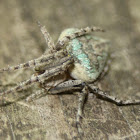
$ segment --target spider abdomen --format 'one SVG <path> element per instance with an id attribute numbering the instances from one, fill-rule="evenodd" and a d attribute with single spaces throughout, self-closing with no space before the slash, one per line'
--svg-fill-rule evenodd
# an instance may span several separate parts
<path id="1" fill-rule="evenodd" d="M 109 51 L 107 42 L 108 42 L 107 40 L 103 39 L 90 35 L 84 35 L 71 40 L 71 41 L 65 46 L 70 56 L 72 56 L 74 59 L 74 65 L 69 70 L 71 76 L 75 79 L 84 80 L 82 81 L 88 82 L 92 82 L 96 80 L 102 72 L 103 71 L 108 57 Z M 68 36 L 80 30 L 75 28 L 69 28 L 71 29 L 67 29 L 62 32 L 59 39 L 63 38 L 64 36 Z"/>

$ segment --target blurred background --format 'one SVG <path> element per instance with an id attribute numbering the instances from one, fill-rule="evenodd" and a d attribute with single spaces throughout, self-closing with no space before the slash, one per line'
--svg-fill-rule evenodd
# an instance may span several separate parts
<path id="1" fill-rule="evenodd" d="M 122 99 L 140 99 L 140 66 L 139 62 L 140 58 L 140 42 L 139 38 L 140 34 L 140 0 L 79 0 L 29 0 L 0 0 L 0 67 L 2 68 L 11 65 L 22 63 L 35 58 L 41 55 L 47 47 L 44 39 L 37 25 L 36 21 L 40 21 L 47 29 L 54 40 L 56 42 L 59 35 L 64 28 L 75 27 L 80 28 L 90 26 L 98 26 L 103 28 L 107 31 L 104 33 L 95 33 L 93 34 L 110 40 L 110 49 L 113 55 L 113 57 L 109 72 L 99 84 L 100 88 L 111 92 L 109 94 Z M 6 96 L 7 100 L 15 100 L 17 101 L 6 106 L 2 104 L 2 99 L 0 99 L 1 104 L 0 111 L 0 139 L 4 140 L 11 139 L 15 140 L 26 139 L 31 139 L 35 140 L 42 139 L 61 139 L 81 139 L 74 125 L 77 108 L 77 103 L 78 97 L 74 95 L 46 96 L 37 100 L 32 103 L 24 103 L 24 96 L 32 93 L 36 91 L 36 87 L 33 87 L 27 90 L 9 95 Z M 113 104 L 90 96 L 84 108 L 84 116 L 81 127 L 84 134 L 82 138 L 87 140 L 94 139 L 140 139 L 140 111 L 139 106 L 135 106 L 119 107 Z M 9 73 L 0 73 L 0 90 L 4 90 L 13 87 L 18 82 L 29 78 L 33 71 L 26 70 Z"/>

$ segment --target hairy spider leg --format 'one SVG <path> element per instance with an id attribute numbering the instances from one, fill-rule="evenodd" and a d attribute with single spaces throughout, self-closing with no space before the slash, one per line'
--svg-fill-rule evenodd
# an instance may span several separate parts
<path id="1" fill-rule="evenodd" d="M 15 87 L 10 89 L 10 90 L 5 91 L 0 93 L 0 95 L 2 95 L 10 93 L 21 90 L 27 86 L 28 86 L 34 83 L 39 82 L 44 80 L 44 81 L 52 77 L 62 73 L 66 71 L 68 68 L 73 62 L 73 58 L 71 57 L 66 57 L 62 59 L 63 61 L 62 60 L 60 64 L 59 62 L 59 65 L 52 68 L 52 69 L 47 70 L 42 74 L 36 76 L 34 75 L 33 74 L 31 78 L 21 83 Z"/>
<path id="2" fill-rule="evenodd" d="M 38 22 L 38 26 L 39 26 L 42 33 L 46 41 L 46 43 L 49 48 L 50 49 L 54 50 L 55 46 L 53 41 L 50 35 L 45 26 L 42 26 L 40 22 L 38 20 L 37 24 Z M 44 52 L 47 53 L 48 49 Z"/>
<path id="3" fill-rule="evenodd" d="M 51 88 L 51 91 L 47 91 L 46 89 L 42 89 L 38 91 L 37 92 L 32 94 L 26 98 L 26 101 L 29 102 L 41 96 L 48 94 L 54 94 L 52 95 L 58 94 L 64 92 L 71 91 L 75 91 L 80 90 L 83 88 L 81 86 L 77 87 L 64 87 L 58 88 L 56 85 L 56 88 Z"/>
<path id="4" fill-rule="evenodd" d="M 111 101 L 117 105 L 129 105 L 140 104 L 140 100 L 120 100 L 115 97 L 105 94 L 107 93 L 103 91 L 98 88 L 99 87 L 94 86 L 94 84 L 83 84 L 84 82 L 80 80 L 69 80 L 67 81 L 66 81 L 60 84 L 53 88 L 52 88 L 48 91 L 47 91 L 44 89 L 37 93 L 32 95 L 27 98 L 27 101 L 31 101 L 34 98 L 39 95 L 48 94 L 60 94 L 58 93 L 74 90 L 72 91 L 78 90 L 78 91 L 82 90 L 82 92 L 79 92 L 79 97 L 78 110 L 76 120 L 76 125 L 78 129 L 79 133 L 80 131 L 80 118 L 82 117 L 82 113 L 85 100 L 86 97 L 89 92 L 89 90 L 90 88 L 92 92 L 97 96 L 99 96 L 107 100 Z"/>
<path id="5" fill-rule="evenodd" d="M 58 85 L 54 88 L 53 89 L 53 90 L 57 90 L 59 88 L 70 87 L 82 85 L 83 81 L 81 80 L 70 80 L 66 81 Z M 51 90 L 51 92 L 52 92 L 52 91 Z"/>
<path id="6" fill-rule="evenodd" d="M 70 80 L 66 81 L 62 83 L 60 83 L 54 87 L 49 89 L 50 90 L 42 89 L 40 90 L 35 93 L 32 94 L 26 98 L 26 101 L 30 102 L 32 100 L 38 97 L 39 96 L 41 96 L 47 94 L 58 94 L 64 92 L 71 91 L 71 90 L 73 91 L 78 90 L 82 90 L 83 87 L 81 85 L 82 81 L 80 80 Z"/>
<path id="7" fill-rule="evenodd" d="M 76 121 L 77 124 L 77 126 L 80 121 L 80 117 L 81 118 L 83 113 L 83 109 L 86 97 L 88 94 L 89 93 L 87 85 L 86 87 L 85 85 L 82 91 L 82 92 L 79 93 L 79 100 L 78 109 Z"/>
<path id="8" fill-rule="evenodd" d="M 29 62 L 24 63 L 14 66 L 10 66 L 6 68 L 0 69 L 0 72 L 8 71 L 12 71 L 20 69 L 29 68 L 33 67 L 38 66 L 38 67 L 45 64 L 45 65 L 49 64 L 53 61 L 54 61 L 55 58 L 61 58 L 67 55 L 66 51 L 62 50 L 61 50 L 56 53 L 49 53 L 45 55 L 43 55 L 40 57 L 36 59 L 28 61 Z"/>
<path id="9" fill-rule="evenodd" d="M 44 89 L 42 89 L 33 94 L 32 94 L 26 98 L 26 101 L 29 102 L 33 100 L 38 97 L 42 96 L 46 94 L 58 94 L 63 92 L 72 91 L 78 91 L 82 90 L 82 92 L 79 92 L 79 100 L 77 112 L 76 123 L 78 130 L 80 127 L 80 119 L 82 116 L 83 110 L 85 99 L 88 94 L 89 90 L 88 92 L 88 87 L 83 84 L 83 81 L 79 80 L 69 80 L 67 81 L 66 81 L 62 83 L 57 85 L 56 87 L 52 88 L 48 91 Z"/>
<path id="10" fill-rule="evenodd" d="M 91 33 L 97 31 L 98 33 L 98 31 L 102 32 L 106 31 L 98 27 L 87 27 L 85 28 L 79 30 L 81 31 L 76 31 L 76 32 L 70 35 L 64 37 L 63 39 L 59 40 L 58 41 L 55 47 L 57 47 L 55 48 L 59 50 L 61 48 L 71 40 L 77 37 L 79 37 L 83 35 Z"/>
<path id="11" fill-rule="evenodd" d="M 44 95 L 45 93 L 45 89 L 40 89 L 42 90 L 37 90 L 36 92 L 30 95 L 26 98 L 26 101 L 29 102 L 39 97 L 40 96 Z"/>
<path id="12" fill-rule="evenodd" d="M 51 80 L 47 81 L 41 81 L 39 82 L 41 87 L 42 89 L 43 87 L 43 89 L 36 91 L 38 92 L 33 93 L 25 99 L 27 100 L 25 101 L 29 102 L 34 99 L 38 98 L 45 95 L 46 94 L 48 94 L 48 91 L 53 88 L 57 86 L 58 85 L 59 85 L 65 81 L 67 77 L 64 73 L 63 75 L 65 76 L 60 75 L 62 76 L 59 75 L 55 77 L 54 76 Z"/>
<path id="13" fill-rule="evenodd" d="M 80 116 L 82 116 L 82 111 L 85 99 L 86 96 L 88 91 L 87 87 L 89 87 L 89 88 L 93 93 L 94 94 L 97 96 L 103 97 L 102 98 L 112 102 L 113 103 L 115 103 L 117 105 L 135 105 L 140 104 L 140 100 L 121 100 L 113 96 L 108 95 L 107 93 L 101 90 L 96 86 L 93 85 L 95 84 L 83 84 L 84 82 L 80 80 L 68 80 L 70 81 L 65 81 L 65 82 L 60 84 L 53 88 L 48 91 L 47 94 L 56 94 L 67 91 L 76 90 L 82 90 L 82 93 L 80 93 L 79 100 L 78 108 L 77 119 L 76 118 L 77 124 L 80 120 Z"/>
<path id="14" fill-rule="evenodd" d="M 92 84 L 89 84 L 87 85 L 93 92 L 94 93 L 98 96 L 102 97 L 102 98 L 110 101 L 116 104 L 117 105 L 123 105 L 121 106 L 126 105 L 136 105 L 140 104 L 140 100 L 121 100 L 113 96 L 107 95 L 107 93 L 101 90 L 97 87 Z"/>
<path id="15" fill-rule="evenodd" d="M 79 98 L 78 109 L 76 121 L 78 124 L 80 121 L 80 119 L 82 115 L 82 112 L 84 104 L 85 99 L 89 91 L 88 92 L 88 87 L 83 84 L 83 81 L 79 80 L 70 80 L 66 81 L 62 83 L 57 85 L 56 87 L 52 88 L 48 91 L 44 89 L 41 90 L 36 92 L 37 93 L 33 94 L 28 97 L 27 97 L 26 101 L 30 101 L 37 97 L 38 96 L 40 96 L 46 94 L 57 94 L 68 91 L 74 91 L 77 90 L 75 91 L 79 90 L 78 91 L 82 90 L 82 92 L 79 92 Z"/>

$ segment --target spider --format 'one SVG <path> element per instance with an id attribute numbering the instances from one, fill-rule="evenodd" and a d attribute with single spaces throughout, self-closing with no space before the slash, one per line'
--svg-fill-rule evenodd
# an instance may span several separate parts
<path id="1" fill-rule="evenodd" d="M 26 101 L 30 101 L 39 96 L 46 94 L 58 94 L 63 92 L 74 91 L 78 91 L 79 95 L 78 112 L 77 110 L 76 122 L 79 123 L 82 116 L 82 112 L 84 104 L 85 99 L 89 92 L 91 92 L 97 96 L 101 97 L 114 103 L 117 105 L 123 105 L 140 104 L 140 100 L 120 100 L 112 96 L 108 95 L 103 91 L 98 88 L 94 83 L 98 80 L 98 78 L 103 76 L 107 69 L 106 65 L 108 60 L 109 52 L 108 41 L 104 39 L 93 36 L 91 33 L 97 31 L 104 32 L 104 30 L 98 27 L 87 27 L 82 29 L 72 28 L 67 29 L 62 32 L 56 44 L 55 45 L 45 27 L 38 22 L 41 31 L 46 41 L 47 45 L 49 49 L 46 50 L 43 55 L 38 58 L 16 66 L 12 66 L 7 68 L 0 69 L 0 72 L 8 71 L 12 71 L 20 69 L 30 68 L 34 68 L 35 72 L 28 80 L 22 82 L 13 88 L 9 90 L 4 91 L 0 92 L 0 96 L 14 92 L 19 91 L 26 88 L 30 85 L 35 83 L 39 83 L 42 88 L 37 92 L 30 95 L 26 98 Z"/>

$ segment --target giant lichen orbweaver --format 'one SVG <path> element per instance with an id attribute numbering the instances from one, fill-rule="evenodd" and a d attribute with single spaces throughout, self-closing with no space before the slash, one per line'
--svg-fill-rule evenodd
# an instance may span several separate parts
<path id="1" fill-rule="evenodd" d="M 83 109 L 85 99 L 89 91 L 96 95 L 113 102 L 118 105 L 140 104 L 140 100 L 128 100 L 124 101 L 108 95 L 93 84 L 104 72 L 104 69 L 106 65 L 108 59 L 109 51 L 107 41 L 101 38 L 96 37 L 90 34 L 96 31 L 104 32 L 104 30 L 98 27 L 84 28 L 83 29 L 71 28 L 64 30 L 61 34 L 56 45 L 55 45 L 45 27 L 38 22 L 41 31 L 46 41 L 48 48 L 43 55 L 38 58 L 16 66 L 12 66 L 4 69 L 0 69 L 0 72 L 8 71 L 12 71 L 20 69 L 30 68 L 34 68 L 36 73 L 30 77 L 31 78 L 23 82 L 22 82 L 15 87 L 3 92 L 1 90 L 0 95 L 2 95 L 18 91 L 24 89 L 30 85 L 34 83 L 40 83 L 41 87 L 41 90 L 34 93 L 29 96 L 26 100 L 29 101 L 36 97 L 41 95 L 45 93 L 46 94 L 56 94 L 69 91 L 79 91 L 79 97 L 78 110 L 76 120 L 78 124 L 82 115 L 82 107 Z M 71 79 L 66 78 L 68 73 L 71 77 Z"/>

